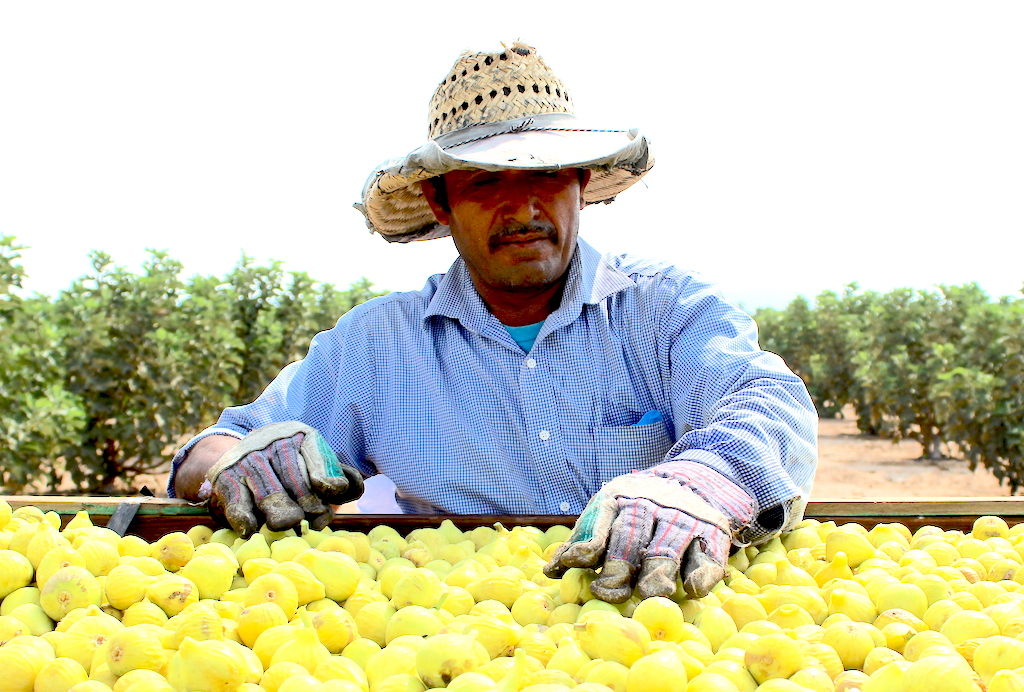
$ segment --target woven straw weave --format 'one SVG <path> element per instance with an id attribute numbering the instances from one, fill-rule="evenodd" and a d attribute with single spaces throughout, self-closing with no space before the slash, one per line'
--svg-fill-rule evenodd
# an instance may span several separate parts
<path id="1" fill-rule="evenodd" d="M 499 53 L 464 52 L 454 65 L 449 75 L 438 87 L 430 103 L 428 137 L 433 140 L 444 134 L 482 123 L 502 122 L 526 116 L 550 113 L 573 114 L 573 106 L 568 90 L 531 46 L 518 42 Z"/>

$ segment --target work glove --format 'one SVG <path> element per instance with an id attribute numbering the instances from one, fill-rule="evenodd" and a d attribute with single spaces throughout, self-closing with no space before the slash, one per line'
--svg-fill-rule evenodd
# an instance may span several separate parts
<path id="1" fill-rule="evenodd" d="M 236 446 L 225 453 L 208 472 L 199 492 L 200 499 L 207 500 L 210 514 L 228 525 L 242 538 L 250 536 L 265 522 L 269 530 L 280 531 L 295 527 L 305 518 L 315 531 L 326 527 L 334 516 L 333 504 L 341 504 L 358 498 L 363 492 L 362 476 L 357 470 L 342 464 L 322 436 L 314 429 L 296 420 L 260 427 L 246 435 Z"/>
<path id="2" fill-rule="evenodd" d="M 560 546 L 544 569 L 546 576 L 558 578 L 570 567 L 601 569 L 589 588 L 596 597 L 611 603 L 624 603 L 631 595 L 635 584 L 642 597 L 675 595 L 678 577 L 686 593 L 693 598 L 703 597 L 725 576 L 728 557 L 737 532 L 752 521 L 754 502 L 748 493 L 716 471 L 702 464 L 688 461 L 673 461 L 611 479 L 587 504 L 568 540 Z"/>

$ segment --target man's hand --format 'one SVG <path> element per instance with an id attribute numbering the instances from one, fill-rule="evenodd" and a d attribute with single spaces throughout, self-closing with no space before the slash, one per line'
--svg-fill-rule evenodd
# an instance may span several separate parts
<path id="1" fill-rule="evenodd" d="M 735 532 L 753 519 L 753 500 L 746 492 L 714 470 L 696 462 L 676 461 L 611 479 L 588 503 L 568 540 L 560 547 L 544 570 L 549 577 L 559 577 L 570 567 L 601 568 L 600 574 L 589 586 L 594 595 L 607 602 L 622 603 L 630 597 L 635 583 L 642 597 L 671 596 L 676 592 L 677 576 L 681 576 L 683 588 L 693 598 L 705 596 L 725 575 L 727 561 Z"/>
<path id="2" fill-rule="evenodd" d="M 321 529 L 329 523 L 334 513 L 332 506 L 357 499 L 363 492 L 362 476 L 357 470 L 341 464 L 327 443 L 316 430 L 297 421 L 290 421 L 261 427 L 253 431 L 225 453 L 208 471 L 199 492 L 199 499 L 208 500 L 211 514 L 225 522 L 242 537 L 249 537 L 264 521 L 271 531 L 280 531 L 297 526 L 304 519 L 308 519 L 311 529 Z"/>

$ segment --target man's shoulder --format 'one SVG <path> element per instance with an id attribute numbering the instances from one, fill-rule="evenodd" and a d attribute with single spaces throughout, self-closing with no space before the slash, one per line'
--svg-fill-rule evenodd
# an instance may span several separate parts
<path id="1" fill-rule="evenodd" d="M 648 257 L 627 253 L 606 253 L 602 259 L 610 267 L 627 276 L 641 288 L 654 289 L 660 287 L 677 289 L 690 284 L 706 285 L 710 283 L 701 273 L 665 259 Z"/>
<path id="2" fill-rule="evenodd" d="M 644 314 L 647 321 L 662 322 L 667 320 L 671 322 L 686 321 L 698 314 L 717 315 L 722 316 L 738 314 L 738 308 L 725 297 L 720 286 L 700 272 L 667 259 L 647 257 L 628 253 L 609 253 L 602 256 L 603 270 L 616 273 L 620 278 L 625 276 L 631 286 L 610 295 L 616 308 L 634 316 L 638 311 Z"/>
<path id="3" fill-rule="evenodd" d="M 372 299 L 356 306 L 344 314 L 339 322 L 368 323 L 386 321 L 392 324 L 395 320 L 408 319 L 422 319 L 445 274 L 437 274 L 429 277 L 423 288 L 410 291 L 395 291 Z"/>

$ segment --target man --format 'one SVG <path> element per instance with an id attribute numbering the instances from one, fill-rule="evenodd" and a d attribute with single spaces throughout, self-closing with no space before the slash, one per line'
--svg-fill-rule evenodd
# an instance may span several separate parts
<path id="1" fill-rule="evenodd" d="M 801 519 L 815 467 L 816 416 L 803 384 L 776 356 L 758 350 L 755 324 L 700 277 L 663 262 L 599 253 L 577 237 L 580 210 L 589 203 L 609 202 L 653 166 L 647 140 L 637 132 L 588 126 L 573 116 L 570 94 L 533 48 L 519 42 L 498 52 L 462 54 L 430 102 L 429 142 L 402 159 L 388 161 L 370 176 L 359 207 L 372 230 L 397 243 L 452 235 L 460 256 L 447 274 L 431 277 L 423 290 L 377 298 L 345 314 L 334 329 L 315 336 L 306 359 L 287 367 L 256 402 L 226 410 L 218 422 L 179 451 L 168 493 L 204 500 L 239 533 L 247 536 L 263 521 L 280 530 L 305 518 L 318 527 L 330 521 L 331 505 L 359 496 L 363 478 L 384 472 L 397 486 L 397 501 L 407 513 L 582 514 L 572 535 L 546 569 L 552 577 L 573 566 L 602 568 L 591 590 L 606 601 L 623 602 L 637 585 L 643 595 L 672 595 L 679 575 L 688 594 L 703 595 L 722 577 L 730 546 L 766 540 Z"/>

